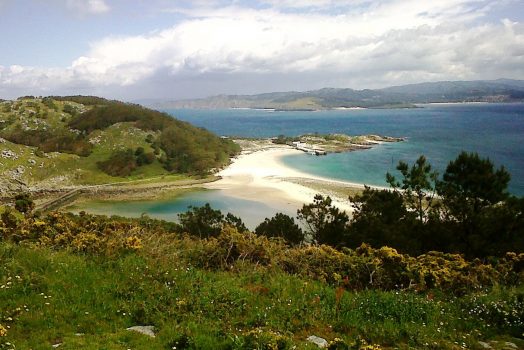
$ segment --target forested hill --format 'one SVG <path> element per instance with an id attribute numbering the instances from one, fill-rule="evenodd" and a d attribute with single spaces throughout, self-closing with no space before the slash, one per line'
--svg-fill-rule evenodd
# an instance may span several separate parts
<path id="1" fill-rule="evenodd" d="M 0 165 L 4 186 L 8 183 L 23 183 L 50 187 L 62 185 L 103 183 L 120 181 L 126 178 L 143 178 L 174 173 L 191 175 L 207 173 L 228 163 L 230 157 L 239 151 L 238 147 L 232 142 L 203 129 L 173 118 L 169 115 L 137 105 L 90 96 L 47 97 L 39 98 L 28 96 L 12 101 L 0 101 L 0 140 L 1 144 Z"/>
<path id="2" fill-rule="evenodd" d="M 331 88 L 302 92 L 277 92 L 252 95 L 222 95 L 201 99 L 192 100 L 147 102 L 148 105 L 163 108 L 268 108 L 286 110 L 311 110 L 358 107 L 367 108 L 408 108 L 420 103 L 457 102 L 524 102 L 524 80 L 499 79 L 488 81 L 450 81 L 414 84 L 377 89 L 356 90 L 347 88 Z"/>

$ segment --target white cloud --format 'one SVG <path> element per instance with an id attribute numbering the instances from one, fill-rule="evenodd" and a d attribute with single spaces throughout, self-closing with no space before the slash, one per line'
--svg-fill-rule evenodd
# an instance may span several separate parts
<path id="1" fill-rule="evenodd" d="M 68 8 L 80 14 L 100 14 L 105 13 L 110 11 L 110 8 L 104 0 L 66 0 L 66 4 Z"/>
<path id="2" fill-rule="evenodd" d="M 0 69 L 0 87 L 17 86 L 61 86 L 65 89 L 72 84 L 96 87 L 138 87 L 146 81 L 171 81 L 174 86 L 186 80 L 219 75 L 228 78 L 229 89 L 234 90 L 245 84 L 246 75 L 258 79 L 268 76 L 292 77 L 300 89 L 316 88 L 311 77 L 323 77 L 318 81 L 325 85 L 361 88 L 444 79 L 477 79 L 507 77 L 524 79 L 524 25 L 506 20 L 493 23 L 480 23 L 486 11 L 487 1 L 445 0 L 430 3 L 417 0 L 388 0 L 360 10 L 358 14 L 351 12 L 332 14 L 313 12 L 284 12 L 274 7 L 260 9 L 232 6 L 212 9 L 208 6 L 183 10 L 188 16 L 186 20 L 169 29 L 143 35 L 124 37 L 110 37 L 93 44 L 88 52 L 74 61 L 69 67 L 61 69 L 14 67 Z M 301 0 L 300 4 L 321 5 L 329 0 Z M 300 86 L 300 76 L 304 77 L 304 85 Z M 235 83 L 235 76 L 245 77 Z M 354 0 L 345 3 L 362 3 Z"/>

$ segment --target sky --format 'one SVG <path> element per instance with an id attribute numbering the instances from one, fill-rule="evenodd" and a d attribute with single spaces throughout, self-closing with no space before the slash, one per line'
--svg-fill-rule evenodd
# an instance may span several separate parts
<path id="1" fill-rule="evenodd" d="M 25 95 L 94 95 L 131 101 L 145 99 L 177 99 L 197 98 L 221 94 L 248 94 L 276 91 L 303 91 L 329 87 L 364 89 L 443 80 L 524 79 L 524 0 L 204 0 L 0 0 L 0 98 L 10 99 Z"/>

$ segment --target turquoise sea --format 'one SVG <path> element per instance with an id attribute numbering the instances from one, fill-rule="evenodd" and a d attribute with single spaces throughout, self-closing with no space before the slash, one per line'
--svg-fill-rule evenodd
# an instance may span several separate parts
<path id="1" fill-rule="evenodd" d="M 449 161 L 454 159 L 463 150 L 470 152 L 478 152 L 481 156 L 490 158 L 497 166 L 504 165 L 513 176 L 509 188 L 511 193 L 520 196 L 524 195 L 524 103 L 513 104 L 441 104 L 425 105 L 412 109 L 380 109 L 342 110 L 307 112 L 280 112 L 260 110 L 233 109 L 227 110 L 167 110 L 171 115 L 225 136 L 264 137 L 283 135 L 292 136 L 308 133 L 344 133 L 352 135 L 375 134 L 407 138 L 406 142 L 379 145 L 370 150 L 335 154 L 322 157 L 311 156 L 306 154 L 287 157 L 284 161 L 290 166 L 306 172 L 327 177 L 374 185 L 385 185 L 385 175 L 387 171 L 394 172 L 399 159 L 411 163 L 420 155 L 425 155 L 433 166 L 442 173 Z"/>
<path id="2" fill-rule="evenodd" d="M 309 133 L 379 134 L 406 138 L 406 142 L 382 144 L 369 150 L 335 154 L 319 157 L 302 154 L 285 158 L 285 164 L 305 172 L 332 178 L 374 185 L 385 185 L 384 177 L 387 171 L 394 172 L 399 159 L 411 163 L 423 153 L 435 168 L 443 172 L 448 162 L 453 159 L 463 150 L 477 152 L 484 157 L 489 157 L 497 166 L 504 165 L 513 176 L 509 187 L 512 194 L 524 196 L 524 104 L 452 104 L 447 105 L 426 105 L 413 109 L 345 110 L 310 112 L 278 112 L 254 110 L 167 110 L 170 114 L 224 136 L 269 137 L 281 134 L 292 136 Z M 77 210 L 86 210 L 96 214 L 117 215 L 137 217 L 144 213 L 156 218 L 176 221 L 178 213 L 187 211 L 188 206 L 201 206 L 209 202 L 213 208 L 232 213 L 242 218 L 250 229 L 254 229 L 258 223 L 280 211 L 292 216 L 297 215 L 293 209 L 272 207 L 270 203 L 266 204 L 229 197 L 218 189 L 198 192 L 191 192 L 175 198 L 153 201 L 120 202 L 86 204 Z"/>

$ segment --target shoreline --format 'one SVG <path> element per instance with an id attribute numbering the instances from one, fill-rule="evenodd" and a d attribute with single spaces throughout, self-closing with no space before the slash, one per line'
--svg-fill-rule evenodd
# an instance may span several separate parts
<path id="1" fill-rule="evenodd" d="M 305 154 L 301 151 L 287 145 L 279 145 L 267 142 L 249 146 L 244 144 L 242 154 L 232 159 L 230 164 L 212 176 L 205 179 L 188 179 L 171 181 L 161 178 L 156 181 L 142 183 L 133 181 L 128 183 L 84 186 L 75 186 L 79 194 L 71 200 L 58 206 L 66 210 L 72 207 L 95 201 L 107 202 L 118 201 L 128 202 L 174 197 L 193 190 L 219 190 L 223 195 L 239 199 L 247 200 L 267 205 L 283 212 L 295 212 L 305 204 L 312 204 L 316 194 L 330 197 L 334 206 L 350 215 L 354 211 L 348 196 L 363 192 L 364 184 L 328 178 L 296 170 L 283 162 L 283 158 L 289 155 Z M 49 198 L 51 202 L 61 198 L 58 194 Z M 44 207 L 49 203 L 38 202 L 38 207 Z M 384 187 L 370 186 L 376 188 Z"/>
<path id="2" fill-rule="evenodd" d="M 106 202 L 119 201 L 130 202 L 175 197 L 188 191 L 197 190 L 218 190 L 222 194 L 229 197 L 251 201 L 269 206 L 285 213 L 295 212 L 304 205 L 312 203 L 316 194 L 330 197 L 334 206 L 350 215 L 354 211 L 348 196 L 360 193 L 364 190 L 364 184 L 356 183 L 323 177 L 300 171 L 288 166 L 283 162 L 282 157 L 304 153 L 290 146 L 269 143 L 257 147 L 244 149 L 240 155 L 232 159 L 230 164 L 216 174 L 213 180 L 194 181 L 167 183 L 154 183 L 147 186 L 124 186 L 116 189 L 112 186 L 84 193 L 73 201 L 60 207 L 66 210 L 79 205 L 96 201 Z M 383 188 L 375 186 L 370 186 L 374 188 Z"/>
<path id="3" fill-rule="evenodd" d="M 289 155 L 303 154 L 303 152 L 285 145 L 279 146 L 274 146 L 244 153 L 232 160 L 231 164 L 217 174 L 222 178 L 215 182 L 203 185 L 204 188 L 221 190 L 225 194 L 229 196 L 258 202 L 275 204 L 279 206 L 301 208 L 303 204 L 308 204 L 312 203 L 315 195 L 320 193 L 325 196 L 330 196 L 333 201 L 334 206 L 351 214 L 353 209 L 348 199 L 349 195 L 364 190 L 364 184 L 354 183 L 321 177 L 296 170 L 284 164 L 282 158 Z"/>

